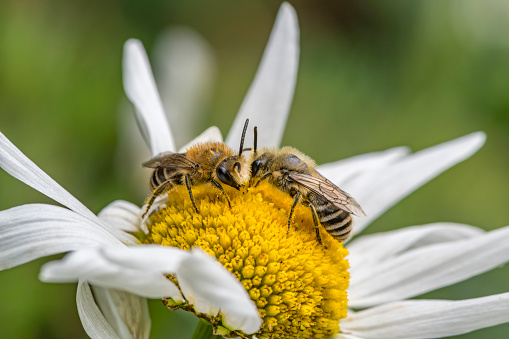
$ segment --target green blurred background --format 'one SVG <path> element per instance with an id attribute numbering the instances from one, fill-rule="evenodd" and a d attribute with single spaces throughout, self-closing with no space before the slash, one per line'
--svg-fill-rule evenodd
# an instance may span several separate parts
<path id="1" fill-rule="evenodd" d="M 320 1 L 292 1 L 299 17 L 301 33 L 301 57 L 295 98 L 283 143 L 294 146 L 323 163 L 367 152 L 405 145 L 417 150 L 479 130 L 487 132 L 488 142 L 475 156 L 437 178 L 407 198 L 376 221 L 367 232 L 375 232 L 438 221 L 461 222 L 489 229 L 508 225 L 509 156 L 509 4 L 506 0 L 408 1 Z M 211 125 L 216 125 L 226 134 L 254 75 L 280 2 L 196 1 L 65 1 L 61 0 L 25 1 L 0 1 L 0 130 L 31 159 L 92 210 L 96 212 L 115 199 L 124 199 L 141 205 L 147 191 L 140 193 L 139 187 L 146 184 L 147 178 L 135 179 L 125 174 L 134 171 L 119 161 L 119 154 L 130 154 L 130 146 L 119 141 L 120 120 L 131 118 L 122 89 L 121 70 L 122 47 L 125 40 L 134 37 L 141 39 L 151 56 L 159 34 L 164 30 L 178 25 L 191 27 L 208 41 L 213 59 L 209 71 L 210 89 L 197 109 L 201 114 L 191 131 L 196 134 Z M 39 268 L 46 258 L 0 273 L 0 338 L 85 338 L 75 307 L 75 284 L 43 284 L 37 278 Z M 428 298 L 461 299 L 509 291 L 509 269 L 501 268 L 462 283 L 422 296 Z M 150 301 L 153 323 L 152 338 L 186 338 L 193 332 L 195 319 L 165 310 L 160 301 Z M 49 199 L 2 172 L 0 176 L 0 209 L 36 202 L 52 203 Z M 458 338 L 507 338 L 509 325 L 502 325 L 465 335 Z"/>

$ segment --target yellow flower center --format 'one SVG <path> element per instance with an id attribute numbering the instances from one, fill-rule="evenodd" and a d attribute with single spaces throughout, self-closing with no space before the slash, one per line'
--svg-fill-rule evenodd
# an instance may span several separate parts
<path id="1" fill-rule="evenodd" d="M 339 320 L 346 317 L 347 297 L 346 291 L 349 280 L 347 250 L 321 228 L 322 246 L 318 243 L 310 209 L 301 205 L 296 207 L 290 230 L 288 230 L 288 218 L 293 199 L 269 184 L 263 183 L 256 187 L 245 188 L 238 191 L 224 187 L 231 201 L 231 210 L 224 197 L 217 189 L 206 186 L 193 187 L 193 196 L 200 213 L 195 212 L 185 187 L 178 187 L 169 193 L 167 206 L 151 216 L 152 224 L 143 242 L 176 247 L 187 250 L 197 246 L 218 259 L 243 285 L 256 305 L 263 320 L 262 328 L 255 335 L 259 338 L 324 338 L 339 332 Z M 211 321 L 215 327 L 221 326 L 220 315 Z M 184 304 L 180 308 L 193 312 L 192 305 Z M 231 336 L 245 336 L 245 334 L 234 331 Z M 171 308 L 180 307 L 171 303 Z"/>

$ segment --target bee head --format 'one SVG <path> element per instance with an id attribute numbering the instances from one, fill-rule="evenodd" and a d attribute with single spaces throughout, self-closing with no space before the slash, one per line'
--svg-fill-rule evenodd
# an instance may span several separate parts
<path id="1" fill-rule="evenodd" d="M 264 176 L 269 170 L 269 166 L 268 166 L 272 158 L 270 153 L 266 152 L 257 157 L 255 157 L 253 161 L 251 163 L 251 177 L 255 178 L 259 178 Z"/>
<path id="2" fill-rule="evenodd" d="M 245 158 L 241 155 L 235 155 L 225 159 L 220 163 L 216 169 L 216 173 L 217 177 L 221 182 L 234 188 L 238 189 L 246 184 L 249 180 L 250 174 L 249 167 Z"/>

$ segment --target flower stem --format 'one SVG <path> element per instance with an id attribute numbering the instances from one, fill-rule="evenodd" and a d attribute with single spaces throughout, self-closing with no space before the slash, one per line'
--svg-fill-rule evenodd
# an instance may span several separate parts
<path id="1" fill-rule="evenodd" d="M 219 339 L 222 337 L 213 334 L 212 327 L 212 325 L 208 322 L 204 320 L 200 319 L 200 320 L 194 332 L 192 339 Z"/>

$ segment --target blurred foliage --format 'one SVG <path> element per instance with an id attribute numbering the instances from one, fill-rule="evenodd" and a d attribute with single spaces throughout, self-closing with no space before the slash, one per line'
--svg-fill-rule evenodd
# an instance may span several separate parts
<path id="1" fill-rule="evenodd" d="M 506 34 L 509 24 L 509 4 L 503 0 L 414 1 L 319 1 L 292 1 L 298 13 L 301 31 L 301 58 L 295 98 L 283 143 L 297 147 L 321 163 L 401 145 L 417 150 L 478 130 L 487 131 L 488 141 L 478 154 L 429 183 L 378 219 L 367 232 L 375 232 L 437 221 L 461 222 L 489 229 L 504 226 L 509 220 L 505 205 L 509 184 L 509 39 Z M 256 70 L 280 2 L 191 1 L 131 0 L 94 2 L 53 0 L 21 1 L 0 1 L 0 130 L 32 160 L 95 212 L 117 198 L 141 204 L 143 200 L 130 182 L 115 171 L 116 151 L 124 146 L 117 143 L 121 102 L 125 101 L 121 83 L 121 56 L 123 42 L 131 37 L 142 39 L 149 53 L 159 32 L 175 25 L 191 26 L 206 38 L 214 50 L 217 68 L 211 99 L 195 133 L 215 124 L 226 134 Z M 75 284 L 43 284 L 37 280 L 38 269 L 47 258 L 0 273 L 0 336 L 11 338 L 85 338 L 75 307 Z M 423 296 L 429 298 L 460 299 L 508 291 L 509 272 L 506 267 Z M 189 338 L 196 320 L 175 312 L 168 312 L 158 300 L 150 302 L 153 319 L 152 338 Z M 33 202 L 53 202 L 6 174 L 0 173 L 0 209 Z M 463 338 L 506 338 L 509 325 L 502 325 L 458 337 Z"/>

